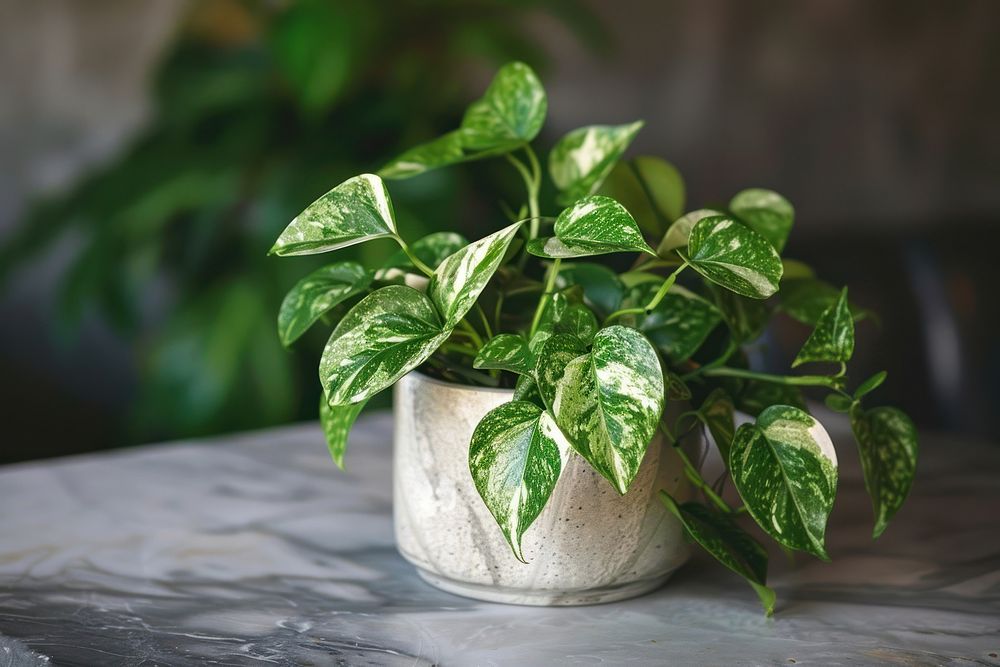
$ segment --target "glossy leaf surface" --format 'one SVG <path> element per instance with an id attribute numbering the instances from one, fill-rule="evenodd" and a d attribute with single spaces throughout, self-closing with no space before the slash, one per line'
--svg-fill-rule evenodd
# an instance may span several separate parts
<path id="1" fill-rule="evenodd" d="M 887 377 L 887 371 L 880 371 L 873 375 L 860 384 L 853 394 L 854 399 L 860 399 L 873 391 L 883 384 Z"/>
<path id="2" fill-rule="evenodd" d="M 732 198 L 729 207 L 733 214 L 772 244 L 779 253 L 783 250 L 794 222 L 794 209 L 789 201 L 774 191 L 764 189 L 755 188 L 743 190 Z"/>
<path id="3" fill-rule="evenodd" d="M 747 297 L 761 299 L 769 297 L 777 291 L 783 268 L 779 256 L 771 244 L 761 236 L 747 227 L 725 216 L 710 216 L 699 221 L 692 228 L 686 252 L 681 251 L 681 256 L 697 271 L 710 280 L 737 293 Z"/>
<path id="4" fill-rule="evenodd" d="M 865 411 L 856 403 L 851 412 L 852 429 L 859 449 L 866 487 L 872 500 L 875 518 L 873 537 L 877 538 L 884 532 L 890 520 L 904 502 L 910 490 L 915 475 L 918 453 L 918 437 L 916 428 L 908 416 L 900 410 L 890 407 L 880 407 Z"/>
<path id="5" fill-rule="evenodd" d="M 504 66 L 499 70 L 482 98 L 470 105 L 463 118 L 460 131 L 462 146 L 468 150 L 489 150 L 513 148 L 533 140 L 543 125 L 547 109 L 547 99 L 540 81 L 530 67 L 523 63 L 515 62 Z"/>
<path id="6" fill-rule="evenodd" d="M 559 214 L 554 227 L 555 237 L 547 239 L 534 239 L 528 246 L 528 251 L 541 257 L 575 257 L 597 255 L 618 252 L 644 252 L 652 254 L 633 218 L 621 204 L 610 198 L 597 195 L 580 200 Z"/>
<path id="7" fill-rule="evenodd" d="M 586 353 L 586 347 L 581 340 L 571 334 L 555 334 L 548 337 L 536 353 L 535 377 L 537 382 L 539 392 L 546 406 L 552 409 L 554 404 L 558 384 L 565 373 L 570 362 Z"/>
<path id="8" fill-rule="evenodd" d="M 595 192 L 599 188 L 643 125 L 642 120 L 630 124 L 620 125 L 594 125 L 573 130 L 559 140 L 549 155 L 549 171 L 553 183 L 560 191 L 558 203 L 568 205 Z"/>
<path id="9" fill-rule="evenodd" d="M 657 255 L 668 259 L 672 252 L 688 245 L 691 231 L 696 223 L 702 219 L 708 217 L 724 215 L 720 212 L 712 209 L 699 209 L 688 213 L 678 218 L 671 224 L 656 250 Z"/>
<path id="10" fill-rule="evenodd" d="M 680 286 L 674 285 L 652 312 L 641 318 L 638 327 L 665 357 L 672 363 L 678 363 L 687 359 L 697 351 L 711 332 L 722 320 L 722 315 L 714 305 Z"/>
<path id="11" fill-rule="evenodd" d="M 808 362 L 846 362 L 852 357 L 854 350 L 854 322 L 848 306 L 847 295 L 847 288 L 844 288 L 836 302 L 821 315 L 812 333 L 806 341 L 792 364 L 793 368 Z"/>
<path id="12" fill-rule="evenodd" d="M 474 361 L 473 366 L 478 369 L 493 369 L 506 370 L 520 374 L 528 374 L 534 371 L 534 359 L 529 349 L 527 341 L 520 334 L 499 334 L 488 341 L 479 351 Z"/>
<path id="13" fill-rule="evenodd" d="M 279 337 L 285 346 L 290 345 L 304 333 L 324 314 L 337 305 L 367 289 L 372 282 L 372 275 L 359 264 L 352 262 L 341 262 L 319 268 L 302 279 L 287 293 L 280 307 L 278 318 Z"/>
<path id="14" fill-rule="evenodd" d="M 463 162 L 477 156 L 468 154 L 464 151 L 462 141 L 462 133 L 457 130 L 414 147 L 408 150 L 391 161 L 381 168 L 378 173 L 384 179 L 403 179 L 419 175 L 430 170 Z"/>
<path id="15" fill-rule="evenodd" d="M 320 421 L 331 457 L 338 467 L 344 469 L 344 458 L 350 429 L 366 404 L 367 400 L 348 405 L 338 406 L 330 406 L 326 400 L 325 395 L 320 395 L 319 417 Z"/>

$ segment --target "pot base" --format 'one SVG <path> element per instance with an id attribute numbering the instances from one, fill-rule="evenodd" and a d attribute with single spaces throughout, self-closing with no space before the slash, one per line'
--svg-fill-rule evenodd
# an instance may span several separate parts
<path id="1" fill-rule="evenodd" d="M 648 593 L 662 586 L 672 575 L 673 571 L 661 576 L 600 588 L 559 591 L 560 590 L 535 590 L 507 589 L 500 587 L 459 581 L 416 567 L 417 573 L 428 584 L 452 594 L 489 602 L 533 606 L 576 606 L 602 604 L 628 599 Z"/>

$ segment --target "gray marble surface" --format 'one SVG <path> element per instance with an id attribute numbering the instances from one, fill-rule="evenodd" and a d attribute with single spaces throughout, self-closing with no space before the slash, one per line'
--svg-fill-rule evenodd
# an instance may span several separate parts
<path id="1" fill-rule="evenodd" d="M 181 665 L 348 664 L 352 665 L 747 664 L 983 664 L 1000 665 L 1000 445 L 925 434 L 919 475 L 911 500 L 879 542 L 870 541 L 870 510 L 843 426 L 830 429 L 844 459 L 840 492 L 827 541 L 834 563 L 771 555 L 779 602 L 775 618 L 764 618 L 752 593 L 739 580 L 704 557 L 695 558 L 659 591 L 630 601 L 578 608 L 537 608 L 481 603 L 434 590 L 395 552 L 391 527 L 390 420 L 386 414 L 363 417 L 353 433 L 346 474 L 335 471 L 315 425 L 0 468 L 0 665 Z"/>

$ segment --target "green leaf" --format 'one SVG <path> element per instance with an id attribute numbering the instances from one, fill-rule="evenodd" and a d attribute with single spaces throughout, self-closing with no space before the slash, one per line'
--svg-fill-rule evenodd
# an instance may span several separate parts
<path id="1" fill-rule="evenodd" d="M 918 452 L 918 435 L 915 427 L 907 415 L 898 409 L 890 407 L 880 407 L 865 411 L 856 403 L 851 412 L 852 427 L 859 449 L 866 487 L 872 499 L 875 521 L 872 538 L 878 538 L 885 530 L 889 521 L 901 506 L 909 493 L 915 475 Z"/>
<path id="2" fill-rule="evenodd" d="M 473 363 L 474 368 L 508 370 L 522 375 L 531 373 L 534 369 L 534 359 L 529 349 L 527 341 L 520 334 L 499 334 L 488 341 L 479 351 Z"/>
<path id="3" fill-rule="evenodd" d="M 827 519 L 832 509 L 837 485 L 837 457 L 829 436 L 823 427 L 806 412 L 790 406 L 775 405 L 766 409 L 758 416 L 755 424 L 744 424 L 737 430 L 730 453 L 730 468 L 735 485 L 750 514 L 762 529 L 784 546 L 809 552 L 828 561 L 824 545 L 824 536 Z"/>
<path id="4" fill-rule="evenodd" d="M 773 405 L 790 405 L 805 411 L 807 406 L 799 388 L 794 386 L 768 382 L 751 380 L 741 383 L 741 388 L 735 395 L 737 409 L 755 417 L 767 408 Z"/>
<path id="5" fill-rule="evenodd" d="M 783 281 L 807 278 L 815 278 L 815 272 L 810 266 L 801 261 L 787 258 L 783 258 L 782 262 L 784 269 L 782 279 Z"/>
<path id="6" fill-rule="evenodd" d="M 728 465 L 730 450 L 735 434 L 735 408 L 732 400 L 722 388 L 715 388 L 705 399 L 699 409 L 699 413 L 719 451 L 724 462 Z"/>
<path id="7" fill-rule="evenodd" d="M 870 393 L 882 385 L 887 377 L 887 371 L 880 371 L 861 383 L 855 391 L 853 396 L 855 400 L 858 400 Z"/>
<path id="8" fill-rule="evenodd" d="M 484 150 L 513 149 L 534 139 L 543 125 L 547 109 L 546 94 L 536 74 L 524 63 L 514 62 L 501 67 L 481 99 L 470 105 L 463 118 L 460 131 L 462 144 L 465 149 Z"/>
<path id="9" fill-rule="evenodd" d="M 675 220 L 684 212 L 686 187 L 684 181 L 679 171 L 672 164 L 658 157 L 646 156 L 639 156 L 630 161 L 632 166 L 655 208 L 665 220 Z"/>
<path id="10" fill-rule="evenodd" d="M 596 317 L 590 309 L 581 304 L 570 304 L 555 323 L 554 330 L 557 333 L 571 334 L 587 345 L 591 342 L 599 329 L 599 324 Z"/>
<path id="11" fill-rule="evenodd" d="M 584 302 L 601 316 L 605 317 L 619 308 L 625 293 L 625 287 L 614 271 L 607 267 L 596 263 L 576 262 L 563 266 L 556 280 L 556 285 L 561 289 L 573 285 L 579 285 L 583 290 Z"/>
<path id="12" fill-rule="evenodd" d="M 435 271 L 428 287 L 428 293 L 444 318 L 445 326 L 451 328 L 458 324 L 472 307 L 503 260 L 509 246 L 522 223 L 518 222 L 467 246 L 444 259 Z"/>
<path id="13" fill-rule="evenodd" d="M 669 371 L 664 372 L 665 390 L 665 396 L 667 401 L 679 401 L 691 399 L 692 394 L 690 389 L 679 375 Z"/>
<path id="14" fill-rule="evenodd" d="M 720 212 L 712 209 L 699 209 L 688 213 L 678 218 L 671 224 L 656 250 L 657 255 L 668 260 L 673 252 L 688 245 L 691 231 L 697 222 L 707 217 L 724 215 Z"/>
<path id="15" fill-rule="evenodd" d="M 575 359 L 586 353 L 586 347 L 581 340 L 570 334 L 555 334 L 548 337 L 537 351 L 536 356 L 535 376 L 540 394 L 546 406 L 552 409 L 554 404 L 558 385 L 567 369 L 567 365 Z"/>
<path id="16" fill-rule="evenodd" d="M 411 148 L 388 163 L 379 170 L 378 174 L 385 179 L 403 179 L 413 177 L 434 169 L 459 163 L 476 158 L 477 154 L 468 154 L 463 150 L 462 131 L 455 130 L 430 141 Z"/>
<path id="17" fill-rule="evenodd" d="M 527 401 L 535 404 L 542 409 L 546 407 L 540 393 L 536 382 L 533 376 L 527 375 L 520 375 L 517 380 L 512 397 L 512 401 Z"/>
<path id="18" fill-rule="evenodd" d="M 733 214 L 759 234 L 768 240 L 779 253 L 783 250 L 794 221 L 794 208 L 783 196 L 770 190 L 754 188 L 741 191 L 731 199 L 729 207 Z"/>
<path id="19" fill-rule="evenodd" d="M 620 125 L 594 125 L 573 130 L 559 140 L 549 155 L 549 171 L 553 183 L 560 191 L 558 203 L 565 205 L 592 194 L 600 187 L 644 123 L 639 121 L 630 124 Z"/>
<path id="20" fill-rule="evenodd" d="M 366 405 L 367 400 L 348 405 L 339 406 L 330 406 L 326 400 L 325 395 L 320 395 L 319 415 L 320 421 L 331 457 L 339 468 L 344 469 L 344 456 L 346 449 L 349 432 L 356 419 Z"/>
<path id="21" fill-rule="evenodd" d="M 470 447 L 469 464 L 473 480 L 480 495 L 500 527 L 516 558 L 526 563 L 521 544 L 523 534 L 542 511 L 558 480 L 569 451 L 569 446 L 550 415 L 531 403 L 516 400 L 493 409 L 480 421 L 473 434 Z"/>
<path id="22" fill-rule="evenodd" d="M 395 383 L 398 379 L 426 360 L 451 335 L 451 328 L 444 326 L 434 305 L 426 295 L 407 286 L 394 285 L 379 289 L 363 299 L 347 313 L 333 332 L 324 350 L 320 364 L 320 379 L 331 405 L 346 405 L 362 401 Z"/>
<path id="23" fill-rule="evenodd" d="M 528 252 L 537 256 L 555 258 L 588 256 L 619 252 L 644 252 L 652 254 L 633 218 L 621 204 L 611 198 L 595 195 L 578 201 L 559 215 L 554 226 L 555 237 L 535 239 L 528 244 Z"/>
<path id="24" fill-rule="evenodd" d="M 657 429 L 664 402 L 664 381 L 658 357 L 651 343 L 636 330 L 622 326 L 612 326 L 603 329 L 595 336 L 592 351 L 569 362 L 556 388 L 553 410 L 557 422 L 576 450 L 623 495 L 637 473 L 644 454 Z"/>
<path id="25" fill-rule="evenodd" d="M 722 321 L 722 315 L 712 304 L 675 283 L 650 314 L 640 317 L 636 328 L 643 332 L 662 354 L 672 363 L 679 363 L 689 358 L 699 349 L 713 329 Z M 659 286 L 651 284 L 651 289 Z M 649 303 L 647 298 L 642 303 Z"/>
<path id="26" fill-rule="evenodd" d="M 311 204 L 291 222 L 281 234 L 269 253 L 282 256 L 316 254 L 331 251 L 373 239 L 395 236 L 396 230 L 392 204 L 384 184 L 379 177 L 371 174 L 363 174 L 343 182 Z"/>
<path id="27" fill-rule="evenodd" d="M 852 357 L 854 349 L 854 322 L 848 307 L 846 286 L 841 292 L 839 299 L 821 315 L 814 330 L 803 346 L 792 364 L 793 368 L 808 362 L 847 362 Z"/>
<path id="28" fill-rule="evenodd" d="M 419 260 L 432 269 L 436 269 L 445 258 L 463 248 L 469 243 L 467 239 L 459 234 L 451 232 L 435 232 L 420 239 L 410 245 L 410 250 Z M 391 270 L 396 269 L 413 272 L 418 272 L 411 260 L 403 250 L 399 249 L 388 258 L 380 268 L 377 277 L 381 277 Z"/>
<path id="29" fill-rule="evenodd" d="M 772 616 L 775 600 L 774 591 L 766 586 L 768 555 L 763 546 L 729 517 L 699 503 L 689 502 L 678 505 L 665 491 L 659 491 L 661 500 L 670 512 L 681 521 L 686 534 L 701 546 L 725 567 L 746 579 L 758 595 L 767 615 Z"/>
<path id="30" fill-rule="evenodd" d="M 782 281 L 779 296 L 782 309 L 790 316 L 800 322 L 815 326 L 824 312 L 832 306 L 836 304 L 839 299 L 841 290 L 821 280 L 813 278 L 796 278 Z M 854 320 L 859 321 L 867 315 L 866 311 L 852 304 L 848 304 Z"/>
<path id="31" fill-rule="evenodd" d="M 736 342 L 741 343 L 752 341 L 760 337 L 770 321 L 771 309 L 763 300 L 747 298 L 712 283 L 708 283 L 714 301 Z"/>
<path id="32" fill-rule="evenodd" d="M 830 410 L 841 413 L 848 413 L 850 410 L 853 403 L 852 399 L 841 394 L 831 393 L 824 398 L 824 403 Z"/>
<path id="33" fill-rule="evenodd" d="M 341 262 L 322 267 L 304 277 L 287 293 L 280 307 L 278 318 L 279 336 L 284 346 L 289 346 L 314 324 L 322 315 L 349 298 L 366 290 L 372 282 L 372 275 L 355 262 Z"/>
<path id="34" fill-rule="evenodd" d="M 711 216 L 698 221 L 691 230 L 687 251 L 679 251 L 682 257 L 697 271 L 710 280 L 739 294 L 752 298 L 765 299 L 777 291 L 783 268 L 779 256 L 771 244 L 756 232 L 726 216 Z"/>

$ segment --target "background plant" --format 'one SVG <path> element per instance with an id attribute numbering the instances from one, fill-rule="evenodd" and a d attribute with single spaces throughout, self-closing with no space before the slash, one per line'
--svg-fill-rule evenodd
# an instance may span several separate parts
<path id="1" fill-rule="evenodd" d="M 333 458 L 342 466 L 349 428 L 367 401 L 415 368 L 449 381 L 514 388 L 512 400 L 485 415 L 469 443 L 471 477 L 518 559 L 524 560 L 520 538 L 545 506 L 568 456 L 581 455 L 622 494 L 626 493 L 657 431 L 673 446 L 701 500 L 681 503 L 661 491 L 662 502 L 682 523 L 688 536 L 752 585 L 770 615 L 775 595 L 766 585 L 767 552 L 736 520 L 744 513 L 781 546 L 828 559 L 823 537 L 837 487 L 838 455 L 824 427 L 809 413 L 801 388 L 823 389 L 828 407 L 849 414 L 875 514 L 874 537 L 881 534 L 906 497 L 915 471 L 918 438 L 909 417 L 892 407 L 865 408 L 862 401 L 886 379 L 882 372 L 852 387 L 846 368 L 854 350 L 854 325 L 868 314 L 848 302 L 848 293 L 818 280 L 807 265 L 780 257 L 794 221 L 794 207 L 775 191 L 744 189 L 722 207 L 685 212 L 683 180 L 671 165 L 655 158 L 620 159 L 642 124 L 582 127 L 561 138 L 548 155 L 548 173 L 564 208 L 552 219 L 539 208 L 544 169 L 531 144 L 544 124 L 548 101 L 536 74 L 518 61 L 502 68 L 481 98 L 469 106 L 458 129 L 400 154 L 379 172 L 349 178 L 305 209 L 283 231 L 270 252 L 284 256 L 322 253 L 377 239 L 392 239 L 400 252 L 374 272 L 348 261 L 316 269 L 293 287 L 280 310 L 279 327 L 287 344 L 313 323 L 331 317 L 336 322 L 320 362 L 321 418 Z M 502 157 L 522 177 L 527 196 L 523 207 L 508 206 L 512 224 L 471 244 L 457 234 L 435 233 L 408 244 L 399 233 L 385 179 L 405 179 L 451 164 Z M 796 317 L 814 327 L 792 365 L 815 364 L 826 373 L 776 375 L 748 369 L 743 350 L 776 315 Z M 678 443 L 693 428 L 709 432 L 729 472 L 718 480 L 706 481 Z M 639 253 L 628 269 L 618 272 L 584 258 L 621 253 Z M 670 400 L 693 406 L 672 423 L 665 419 L 663 407 Z M 734 508 L 721 497 L 730 478 L 743 503 Z M 754 418 L 736 428 L 736 410 Z"/>

